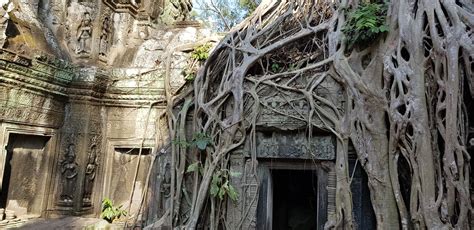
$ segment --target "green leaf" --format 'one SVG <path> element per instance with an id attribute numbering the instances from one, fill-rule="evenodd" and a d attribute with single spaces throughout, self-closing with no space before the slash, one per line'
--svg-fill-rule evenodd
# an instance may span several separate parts
<path id="1" fill-rule="evenodd" d="M 195 60 L 200 61 L 204 61 L 209 57 L 209 53 L 210 49 L 212 46 L 212 44 L 208 43 L 195 47 L 191 54 L 191 57 Z"/>
<path id="2" fill-rule="evenodd" d="M 228 189 L 228 195 L 231 200 L 236 201 L 238 200 L 238 194 L 236 190 L 233 186 L 229 184 Z"/>
<path id="3" fill-rule="evenodd" d="M 127 215 L 127 211 L 123 210 L 121 205 L 117 207 L 113 205 L 113 201 L 108 198 L 104 198 L 102 202 L 102 211 L 100 215 L 101 218 L 107 220 L 108 222 L 112 222 L 116 219 L 122 217 L 120 216 L 125 216 Z"/>
<path id="4" fill-rule="evenodd" d="M 388 26 L 386 25 L 382 25 L 379 29 L 380 32 L 388 32 L 389 30 Z"/>
<path id="5" fill-rule="evenodd" d="M 187 81 L 193 81 L 195 78 L 195 73 L 191 72 L 193 73 L 189 73 L 185 75 L 184 79 Z"/>
<path id="6" fill-rule="evenodd" d="M 278 72 L 280 69 L 280 67 L 278 63 L 273 63 L 271 66 L 272 71 L 274 72 Z"/>
<path id="7" fill-rule="evenodd" d="M 199 171 L 200 167 L 200 162 L 196 162 L 191 164 L 187 167 L 186 173 L 194 172 Z"/>
<path id="8" fill-rule="evenodd" d="M 217 185 L 221 183 L 222 181 L 222 179 L 220 175 L 220 172 L 216 172 L 213 176 L 212 181 L 212 183 Z"/>
<path id="9" fill-rule="evenodd" d="M 201 150 L 205 150 L 209 143 L 210 144 L 212 140 L 208 135 L 207 135 L 203 133 L 195 133 L 194 135 L 193 142 L 196 146 L 197 148 Z"/>
<path id="10" fill-rule="evenodd" d="M 364 44 L 373 40 L 377 38 L 377 35 L 388 31 L 388 27 L 384 24 L 386 17 L 387 8 L 388 8 L 386 3 L 361 3 L 353 12 L 349 13 L 348 17 L 342 31 L 345 36 L 345 41 L 347 42 L 347 46 L 350 50 L 355 44 Z"/>
<path id="11" fill-rule="evenodd" d="M 217 185 L 217 184 L 212 183 L 210 189 L 210 194 L 215 197 L 216 197 L 220 189 L 219 188 Z"/>
<path id="12" fill-rule="evenodd" d="M 203 150 L 205 150 L 207 146 L 208 142 L 209 141 L 203 140 L 202 139 L 200 140 L 195 141 L 195 143 L 198 148 L 198 149 Z"/>
<path id="13" fill-rule="evenodd" d="M 225 189 L 221 188 L 220 189 L 218 194 L 218 198 L 221 200 L 223 200 L 224 196 L 226 192 Z"/>

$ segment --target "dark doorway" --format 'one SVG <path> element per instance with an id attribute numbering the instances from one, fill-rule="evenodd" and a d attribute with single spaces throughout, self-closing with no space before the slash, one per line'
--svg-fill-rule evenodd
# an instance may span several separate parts
<path id="1" fill-rule="evenodd" d="M 17 216 L 24 214 L 40 214 L 41 210 L 41 204 L 43 199 L 46 174 L 45 147 L 50 137 L 32 135 L 14 134 L 10 134 L 7 149 L 7 153 L 4 164 L 4 169 L 0 199 L 0 208 L 4 208 L 15 211 Z"/>
<path id="2" fill-rule="evenodd" d="M 273 222 L 272 226 L 274 230 L 317 230 L 317 211 L 318 207 L 317 203 L 318 187 L 316 171 L 304 170 L 271 170 L 273 185 Z"/>

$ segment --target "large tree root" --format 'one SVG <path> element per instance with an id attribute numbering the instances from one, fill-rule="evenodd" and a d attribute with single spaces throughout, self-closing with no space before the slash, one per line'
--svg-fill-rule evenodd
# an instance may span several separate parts
<path id="1" fill-rule="evenodd" d="M 193 113 L 192 132 L 208 134 L 213 140 L 203 153 L 176 145 L 172 148 L 173 170 L 172 192 L 173 202 L 171 215 L 172 223 L 194 230 L 199 222 L 208 223 L 212 230 L 226 225 L 222 201 L 208 194 L 214 172 L 228 168 L 228 156 L 236 149 L 242 147 L 245 138 L 250 138 L 252 158 L 256 162 L 255 134 L 256 124 L 262 108 L 271 109 L 265 96 L 271 95 L 283 98 L 290 104 L 303 99 L 310 106 L 303 113 L 281 114 L 305 122 L 310 136 L 313 129 L 325 130 L 337 137 L 336 174 L 336 208 L 334 218 L 327 221 L 326 228 L 353 228 L 352 205 L 348 167 L 348 144 L 352 141 L 360 163 L 368 176 L 372 203 L 379 229 L 406 229 L 427 227 L 431 229 L 468 228 L 471 209 L 469 186 L 470 157 L 466 150 L 467 132 L 463 94 L 465 78 L 473 76 L 474 46 L 473 42 L 474 6 L 471 0 L 394 0 L 389 3 L 387 22 L 391 31 L 379 39 L 351 50 L 347 50 L 342 32 L 346 17 L 344 9 L 354 9 L 359 1 L 339 1 L 283 0 L 279 1 L 263 1 L 254 14 L 227 35 L 217 46 L 200 71 L 189 94 L 176 101 L 168 95 L 169 128 L 173 140 L 185 140 L 186 116 Z M 203 171 L 190 178 L 194 183 L 192 204 L 186 217 L 182 216 L 181 203 L 183 187 L 187 179 L 183 175 L 186 165 L 195 161 L 202 161 Z M 347 101 L 341 106 L 335 100 L 320 93 L 327 81 L 337 82 Z"/>

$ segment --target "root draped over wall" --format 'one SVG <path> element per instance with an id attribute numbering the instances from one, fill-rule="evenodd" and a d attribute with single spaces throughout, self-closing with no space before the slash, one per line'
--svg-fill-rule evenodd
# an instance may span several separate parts
<path id="1" fill-rule="evenodd" d="M 241 148 L 246 139 L 251 143 L 251 154 L 256 168 L 256 124 L 263 108 L 270 109 L 266 95 L 275 95 L 291 103 L 297 100 L 304 100 L 308 107 L 304 113 L 282 115 L 305 122 L 308 135 L 316 128 L 333 134 L 337 140 L 335 170 L 337 178 L 336 191 L 336 213 L 329 216 L 326 228 L 353 228 L 352 205 L 348 167 L 348 146 L 350 141 L 354 146 L 358 160 L 367 174 L 372 203 L 379 229 L 404 228 L 428 228 L 433 229 L 468 228 L 471 211 L 470 188 L 470 157 L 467 151 L 467 113 L 463 98 L 466 78 L 473 78 L 474 43 L 474 4 L 469 0 L 393 0 L 388 2 L 387 23 L 390 31 L 368 44 L 360 44 L 349 50 L 342 32 L 348 12 L 357 8 L 359 1 L 282 0 L 278 1 L 263 1 L 253 14 L 234 29 L 216 46 L 191 86 L 178 95 L 172 95 L 167 89 L 169 131 L 173 143 L 171 152 L 172 156 L 171 209 L 164 218 L 174 225 L 194 230 L 200 222 L 214 229 L 226 226 L 225 201 L 210 195 L 209 188 L 216 172 L 228 169 L 230 156 L 234 150 Z M 191 141 L 187 132 L 205 134 L 212 139 L 204 151 L 178 144 Z M 334 99 L 321 94 L 325 82 L 332 82 L 340 87 L 345 103 L 341 106 Z M 186 166 L 199 161 L 202 170 L 186 174 Z M 187 196 L 191 202 L 182 202 Z M 192 114 L 192 122 L 187 119 Z"/>

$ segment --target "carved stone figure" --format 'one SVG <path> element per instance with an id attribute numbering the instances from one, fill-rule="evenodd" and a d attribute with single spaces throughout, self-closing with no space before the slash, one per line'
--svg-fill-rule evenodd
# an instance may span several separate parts
<path id="1" fill-rule="evenodd" d="M 64 155 L 64 159 L 60 162 L 61 167 L 62 183 L 62 189 L 60 197 L 60 205 L 67 206 L 72 206 L 76 184 L 77 176 L 78 172 L 77 168 L 78 166 L 74 159 L 76 158 L 74 146 L 75 145 L 71 144 L 66 148 L 66 151 Z"/>
<path id="2" fill-rule="evenodd" d="M 90 42 L 92 35 L 92 26 L 90 14 L 89 12 L 85 12 L 83 16 L 82 20 L 78 28 L 76 37 L 78 42 L 78 46 L 76 52 L 78 54 L 86 54 L 90 53 Z"/>
<path id="3" fill-rule="evenodd" d="M 163 210 L 167 210 L 170 208 L 169 205 L 169 199 L 171 196 L 171 168 L 169 163 L 166 163 L 162 181 L 161 190 L 161 202 L 160 206 L 162 209 Z"/>
<path id="4" fill-rule="evenodd" d="M 6 34 L 5 34 L 8 23 L 9 15 L 8 13 L 13 10 L 13 4 L 8 1 L 4 1 L 0 6 L 0 47 L 3 47 L 6 37 Z"/>
<path id="5" fill-rule="evenodd" d="M 164 3 L 166 2 L 163 0 L 143 0 L 143 8 L 148 16 L 149 17 L 152 19 L 154 19 L 156 18 L 162 13 L 165 6 Z"/>
<path id="6" fill-rule="evenodd" d="M 97 149 L 96 145 L 92 145 L 88 158 L 88 161 L 85 172 L 84 188 L 83 199 L 83 206 L 87 206 L 91 205 L 91 195 L 92 193 L 94 180 L 96 175 L 97 162 Z"/>
<path id="7" fill-rule="evenodd" d="M 175 19 L 182 20 L 187 20 L 192 9 L 193 5 L 191 0 L 174 0 L 176 1 L 171 1 L 171 2 L 175 8 L 179 11 L 179 16 Z"/>
<path id="8" fill-rule="evenodd" d="M 162 186 L 161 191 L 163 193 L 163 197 L 165 198 L 169 198 L 170 196 L 171 178 L 170 165 L 168 164 L 166 164 L 164 173 Z"/>
<path id="9" fill-rule="evenodd" d="M 102 25 L 102 29 L 100 37 L 99 51 L 99 55 L 104 57 L 108 54 L 110 36 L 109 35 L 111 31 L 111 27 L 110 22 L 108 17 L 105 17 Z"/>

